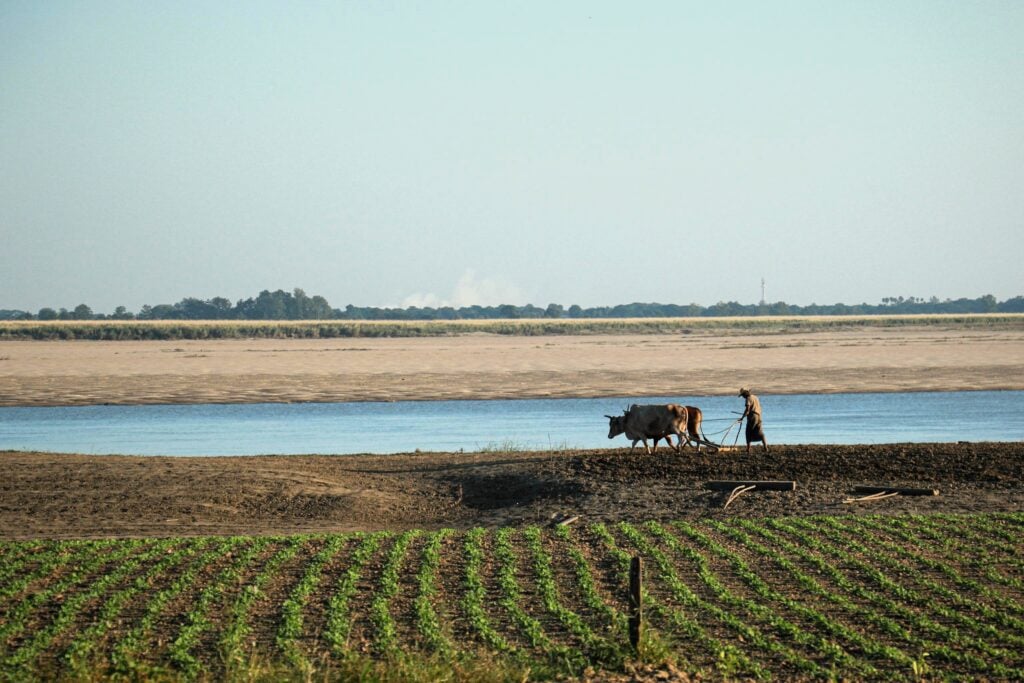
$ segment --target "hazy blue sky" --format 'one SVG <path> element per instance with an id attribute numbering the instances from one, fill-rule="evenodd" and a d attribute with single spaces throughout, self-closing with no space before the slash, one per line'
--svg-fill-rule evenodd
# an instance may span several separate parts
<path id="1" fill-rule="evenodd" d="M 343 305 L 581 304 L 757 302 L 764 276 L 769 301 L 876 303 L 885 295 L 1011 298 L 1024 290 L 1024 1 L 695 2 L 75 2 L 0 0 L 0 308 L 90 305 L 97 311 L 221 295 L 235 301 L 268 289 L 299 287 Z"/>

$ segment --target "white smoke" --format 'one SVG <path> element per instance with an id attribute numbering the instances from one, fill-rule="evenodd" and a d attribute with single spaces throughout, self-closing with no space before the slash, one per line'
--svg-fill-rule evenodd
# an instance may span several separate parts
<path id="1" fill-rule="evenodd" d="M 414 293 L 404 298 L 401 304 L 401 308 L 416 307 L 424 308 L 428 307 L 435 308 L 448 306 L 459 308 L 476 305 L 483 306 L 495 306 L 503 304 L 521 304 L 525 298 L 522 291 L 513 284 L 499 278 L 478 277 L 474 269 L 466 269 L 457 282 L 450 296 L 443 297 L 433 293 Z"/>

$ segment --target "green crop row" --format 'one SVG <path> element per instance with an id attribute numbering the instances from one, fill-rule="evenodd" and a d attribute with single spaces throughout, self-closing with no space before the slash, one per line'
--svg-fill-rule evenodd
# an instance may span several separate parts
<path id="1" fill-rule="evenodd" d="M 407 550 L 412 541 L 419 536 L 420 531 L 414 530 L 403 533 L 396 538 L 386 558 L 384 566 L 380 574 L 378 591 L 370 606 L 370 618 L 375 630 L 375 650 L 382 655 L 392 655 L 400 650 L 396 624 L 391 612 L 392 602 L 399 590 L 399 581 L 406 559 Z"/>
<path id="2" fill-rule="evenodd" d="M 207 581 L 200 591 L 190 610 L 185 614 L 185 622 L 169 646 L 169 657 L 174 666 L 183 672 L 186 678 L 194 678 L 204 671 L 204 663 L 193 651 L 203 633 L 213 628 L 213 624 L 209 617 L 209 612 L 213 605 L 223 599 L 227 587 L 240 582 L 242 573 L 272 540 L 268 538 L 260 538 L 232 559 L 231 563 Z"/>
<path id="3" fill-rule="evenodd" d="M 414 608 L 416 616 L 416 625 L 428 649 L 443 657 L 450 657 L 455 653 L 456 648 L 442 627 L 440 618 L 434 606 L 438 594 L 437 583 L 437 574 L 441 556 L 441 548 L 445 540 L 455 532 L 451 529 L 443 529 L 432 534 L 424 546 L 421 557 L 419 573 L 417 577 L 418 593 L 414 602 Z"/>
<path id="4" fill-rule="evenodd" d="M 921 515 L 702 520 L 487 529 L 296 535 L 287 537 L 180 538 L 141 540 L 0 542 L 0 680 L 296 680 L 509 681 L 588 677 L 590 668 L 625 673 L 635 664 L 671 664 L 692 677 L 708 680 L 1024 680 L 1024 563 L 1020 558 L 1024 513 L 993 515 Z M 637 649 L 628 640 L 628 579 L 634 558 L 642 559 L 643 628 Z"/>
<path id="5" fill-rule="evenodd" d="M 306 543 L 306 538 L 302 536 L 294 536 L 291 541 L 278 551 L 264 564 L 262 568 L 238 594 L 229 611 L 226 625 L 219 640 L 219 649 L 227 671 L 232 672 L 245 672 L 249 660 L 246 649 L 246 639 L 251 634 L 250 614 L 255 604 L 263 597 L 266 584 L 276 576 L 282 565 L 295 557 Z"/>
<path id="6" fill-rule="evenodd" d="M 307 600 L 320 583 L 325 565 L 330 562 L 346 543 L 346 539 L 341 536 L 335 536 L 330 538 L 321 550 L 306 566 L 304 574 L 283 603 L 281 611 L 281 618 L 276 637 L 277 646 L 291 666 L 302 672 L 311 672 L 312 666 L 299 644 L 303 634 L 304 612 Z"/>

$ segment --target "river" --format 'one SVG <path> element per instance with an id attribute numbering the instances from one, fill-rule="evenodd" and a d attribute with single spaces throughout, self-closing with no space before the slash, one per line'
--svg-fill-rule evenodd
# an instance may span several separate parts
<path id="1" fill-rule="evenodd" d="M 619 414 L 631 403 L 680 403 L 699 406 L 705 415 L 704 431 L 711 441 L 732 445 L 738 429 L 725 432 L 744 405 L 739 397 L 667 396 L 639 398 L 483 400 L 371 403 L 233 404 L 47 407 L 0 407 L 0 450 L 30 450 L 92 454 L 181 455 L 340 454 L 426 451 L 531 450 L 620 447 L 628 443 L 623 435 L 608 441 L 606 414 Z M 895 442 L 1016 441 L 1024 439 L 1024 391 L 785 395 L 761 395 L 768 443 L 862 444 Z"/>

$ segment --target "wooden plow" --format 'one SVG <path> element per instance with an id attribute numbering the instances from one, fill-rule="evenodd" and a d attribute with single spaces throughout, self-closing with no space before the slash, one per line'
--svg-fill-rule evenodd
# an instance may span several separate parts
<path id="1" fill-rule="evenodd" d="M 708 450 L 706 452 L 710 454 L 716 454 L 724 445 L 712 442 L 705 439 L 691 436 L 690 439 L 691 443 L 694 441 L 703 446 Z"/>

